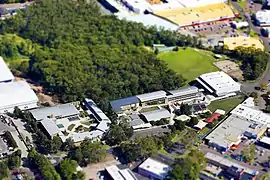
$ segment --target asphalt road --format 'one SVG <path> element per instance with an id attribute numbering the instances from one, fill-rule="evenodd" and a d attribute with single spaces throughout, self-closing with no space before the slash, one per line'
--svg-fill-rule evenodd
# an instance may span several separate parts
<path id="1" fill-rule="evenodd" d="M 233 5 L 244 18 L 245 16 L 246 21 L 248 22 L 251 29 L 258 34 L 261 40 L 262 40 L 266 47 L 268 51 L 270 50 L 269 39 L 269 38 L 261 36 L 260 28 L 255 26 L 252 22 L 250 16 L 250 14 L 246 12 L 244 12 L 242 8 L 236 3 L 238 2 L 232 2 Z M 260 84 L 264 82 L 268 83 L 270 79 L 270 63 L 269 61 L 267 67 L 267 68 L 262 77 L 257 80 L 256 82 L 252 83 L 246 83 L 242 84 L 242 88 L 241 86 L 242 91 L 247 92 L 253 92 L 256 90 L 254 89 L 256 86 L 260 86 Z M 268 60 L 270 61 L 270 59 Z"/>

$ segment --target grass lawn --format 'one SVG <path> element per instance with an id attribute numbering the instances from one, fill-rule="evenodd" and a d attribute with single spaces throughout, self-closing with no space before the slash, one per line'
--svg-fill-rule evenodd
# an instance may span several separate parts
<path id="1" fill-rule="evenodd" d="M 216 60 L 211 53 L 200 50 L 190 49 L 192 48 L 187 48 L 185 49 L 181 49 L 177 52 L 174 51 L 161 53 L 157 56 L 162 60 L 163 60 L 167 63 L 169 68 L 180 74 L 189 82 L 193 80 L 203 73 L 218 71 L 218 68 L 213 65 L 213 64 Z"/>
<path id="2" fill-rule="evenodd" d="M 246 7 L 246 0 L 238 0 L 237 2 L 242 9 L 245 9 Z"/>
<path id="3" fill-rule="evenodd" d="M 70 131 L 72 131 L 73 127 L 74 129 L 75 124 L 70 124 L 72 125 L 69 125 L 67 129 Z"/>
<path id="4" fill-rule="evenodd" d="M 232 98 L 221 100 L 219 100 L 211 102 L 212 103 L 208 106 L 208 110 L 209 109 L 213 112 L 217 109 L 221 109 L 226 111 L 226 113 L 233 109 L 235 107 L 239 104 L 244 100 L 244 97 L 235 97 L 237 98 Z"/>
<path id="5" fill-rule="evenodd" d="M 93 123 L 90 121 L 84 121 L 86 122 L 81 122 L 81 124 L 83 124 L 87 126 L 89 126 Z"/>

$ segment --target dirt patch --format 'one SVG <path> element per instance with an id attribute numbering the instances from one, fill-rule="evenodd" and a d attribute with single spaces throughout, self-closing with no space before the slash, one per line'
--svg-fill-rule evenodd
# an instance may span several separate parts
<path id="1" fill-rule="evenodd" d="M 239 66 L 239 65 L 232 61 L 228 60 L 224 60 L 222 61 L 214 62 L 213 64 L 221 70 L 233 77 L 240 81 L 244 80 L 243 75 L 243 73 Z"/>
<path id="2" fill-rule="evenodd" d="M 84 171 L 86 175 L 86 179 L 91 179 L 98 180 L 100 179 L 99 176 L 100 171 L 103 171 L 105 168 L 106 167 L 114 165 L 118 164 L 117 163 L 117 162 L 114 158 L 113 156 L 109 155 L 108 155 L 104 161 L 94 164 L 88 165 L 87 167 L 83 168 L 83 172 Z"/>
<path id="3" fill-rule="evenodd" d="M 15 77 L 15 80 L 26 81 L 35 92 L 38 98 L 40 103 L 42 104 L 46 104 L 45 103 L 49 105 L 49 106 L 53 106 L 57 104 L 58 101 L 54 96 L 46 94 L 43 87 L 33 81 L 32 80 L 20 77 Z"/>

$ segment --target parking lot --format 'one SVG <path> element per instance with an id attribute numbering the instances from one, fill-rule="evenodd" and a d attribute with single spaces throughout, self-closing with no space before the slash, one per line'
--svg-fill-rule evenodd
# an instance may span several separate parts
<path id="1" fill-rule="evenodd" d="M 236 151 L 229 151 L 224 154 L 222 154 L 214 149 L 213 148 L 209 148 L 207 145 L 203 144 L 200 146 L 200 150 L 204 152 L 205 153 L 210 152 L 217 155 L 222 156 L 229 159 L 234 162 L 245 167 L 255 170 L 259 172 L 258 176 L 260 176 L 266 172 L 266 171 L 270 171 L 270 169 L 269 167 L 265 167 L 266 162 L 268 162 L 270 154 L 270 150 L 260 146 L 256 146 L 256 150 L 257 154 L 254 163 L 245 162 L 238 158 L 241 154 L 241 151 L 246 148 L 251 144 L 252 144 L 254 140 L 253 141 L 247 140 L 249 141 L 242 142 Z"/>
<path id="2" fill-rule="evenodd" d="M 8 153 L 9 153 L 9 148 L 7 144 L 7 141 L 4 139 L 3 139 L 2 135 L 7 131 L 12 132 L 10 133 L 16 132 L 16 130 L 11 124 L 8 119 L 5 119 L 4 116 L 0 116 L 0 157 L 4 156 L 2 155 Z"/>
<path id="3" fill-rule="evenodd" d="M 223 34 L 221 33 L 231 29 L 231 27 L 230 22 L 213 22 L 215 23 L 202 24 L 202 25 L 190 27 L 184 28 L 183 29 L 190 31 L 190 32 L 200 34 L 200 33 L 204 35 Z"/>

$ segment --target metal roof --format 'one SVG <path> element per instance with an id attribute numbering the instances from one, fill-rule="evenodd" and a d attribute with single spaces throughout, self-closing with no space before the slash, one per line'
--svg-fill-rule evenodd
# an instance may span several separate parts
<path id="1" fill-rule="evenodd" d="M 96 129 L 100 130 L 104 132 L 106 132 L 108 129 L 109 131 L 109 129 L 111 122 L 110 120 L 103 120 L 97 125 Z"/>
<path id="2" fill-rule="evenodd" d="M 105 120 L 109 120 L 109 119 L 103 112 L 96 104 L 92 99 L 90 99 L 86 98 L 85 100 L 86 104 L 85 104 L 88 109 L 92 112 L 95 118 L 99 121 Z"/>
<path id="3" fill-rule="evenodd" d="M 116 165 L 113 165 L 105 168 L 106 170 L 114 180 L 137 180 L 136 176 L 135 176 L 131 170 L 127 168 L 127 169 L 120 170 Z"/>
<path id="4" fill-rule="evenodd" d="M 129 21 L 140 23 L 141 23 L 145 26 L 155 26 L 159 29 L 163 29 L 168 30 L 175 31 L 178 29 L 178 25 L 175 24 L 161 18 L 151 14 L 144 15 L 146 14 L 132 15 L 124 13 L 118 13 L 116 14 L 118 18 L 123 19 Z"/>
<path id="5" fill-rule="evenodd" d="M 166 92 L 161 90 L 159 91 L 157 91 L 149 93 L 139 95 L 135 96 L 142 102 L 144 102 L 158 99 L 165 98 L 166 96 Z"/>
<path id="6" fill-rule="evenodd" d="M 76 133 L 72 134 L 71 137 L 75 143 L 78 142 L 80 142 L 86 139 L 90 139 L 101 138 L 103 135 L 105 133 L 99 130 L 95 130 L 93 131 L 88 132 Z"/>
<path id="7" fill-rule="evenodd" d="M 27 82 L 23 81 L 15 81 L 17 82 L 0 83 L 0 110 L 22 105 L 26 105 L 32 103 L 37 103 L 38 101 L 38 99 L 36 95 Z"/>
<path id="8" fill-rule="evenodd" d="M 11 81 L 14 80 L 14 76 L 13 75 L 9 69 L 7 65 L 1 56 L 0 57 L 0 83 L 3 82 L 7 81 Z"/>
<path id="9" fill-rule="evenodd" d="M 162 163 L 151 158 L 149 158 L 143 162 L 139 167 L 139 169 L 142 169 L 153 174 L 157 175 L 157 176 L 165 179 L 165 178 L 168 174 L 170 170 L 171 169 L 169 165 Z"/>
<path id="10" fill-rule="evenodd" d="M 213 89 L 218 96 L 225 95 L 233 92 L 240 91 L 240 84 L 236 82 L 227 74 L 222 71 L 218 71 L 220 72 L 214 72 L 203 74 L 196 80 L 199 82 L 207 89 Z M 212 92 L 211 90 L 209 91 Z"/>
<path id="11" fill-rule="evenodd" d="M 111 105 L 114 111 L 118 112 L 122 110 L 121 107 L 127 105 L 139 103 L 139 101 L 137 97 L 135 96 L 130 96 L 132 97 L 123 98 L 118 100 L 114 100 L 110 102 Z"/>
<path id="12" fill-rule="evenodd" d="M 198 88 L 194 86 L 189 86 L 191 87 L 186 87 L 175 90 L 172 90 L 168 92 L 173 96 L 182 96 L 190 94 L 197 93 L 199 92 L 199 89 Z"/>
<path id="13" fill-rule="evenodd" d="M 75 106 L 71 103 L 66 103 L 68 104 L 63 104 L 51 107 L 48 107 L 36 109 L 30 111 L 34 118 L 39 121 L 44 119 L 51 118 L 55 118 L 57 117 L 62 118 L 75 115 L 79 115 L 79 112 Z"/>
<path id="14" fill-rule="evenodd" d="M 41 121 L 41 123 L 47 132 L 51 137 L 54 135 L 58 134 L 60 131 L 55 122 L 51 119 L 45 119 Z"/>
<path id="15" fill-rule="evenodd" d="M 170 118 L 170 116 L 171 116 L 169 111 L 165 109 L 158 109 L 160 110 L 156 110 L 148 112 L 142 113 L 142 114 L 146 119 L 148 121 L 157 121 L 163 118 Z"/>

